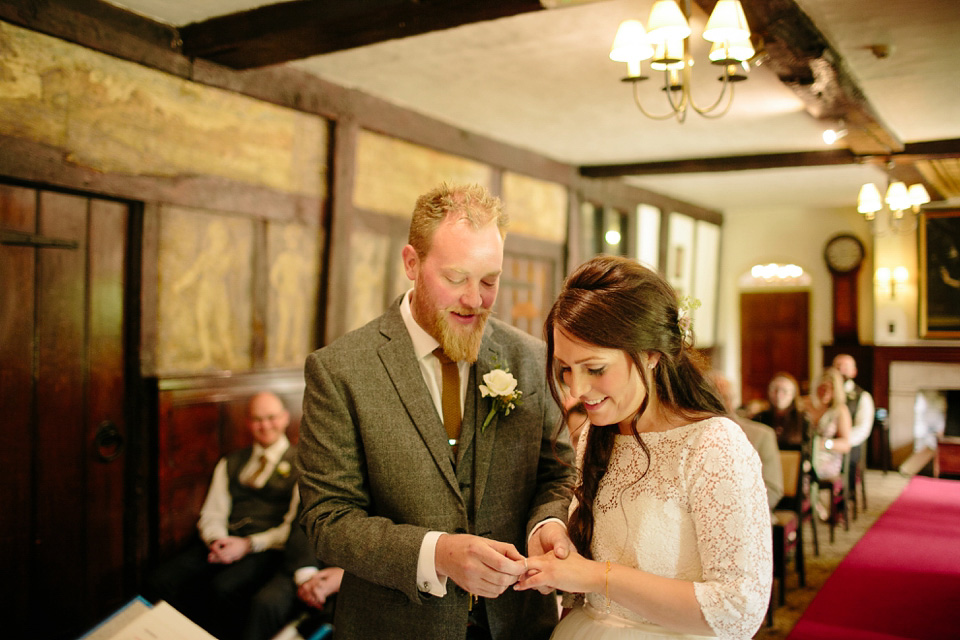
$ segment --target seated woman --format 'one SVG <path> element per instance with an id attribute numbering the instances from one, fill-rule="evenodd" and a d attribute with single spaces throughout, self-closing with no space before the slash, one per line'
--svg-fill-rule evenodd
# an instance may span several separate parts
<path id="1" fill-rule="evenodd" d="M 784 372 L 779 372 L 772 377 L 768 387 L 768 396 L 770 403 L 770 407 L 754 416 L 754 420 L 772 427 L 776 431 L 779 448 L 785 450 L 806 450 L 809 442 L 809 422 L 805 414 L 800 410 L 798 402 L 799 394 L 799 387 L 797 381 L 791 374 Z"/>
<path id="2" fill-rule="evenodd" d="M 561 405 L 562 385 L 584 406 L 589 418 L 578 449 L 579 484 L 575 487 L 569 530 L 576 549 L 562 560 L 551 553 L 528 559 L 528 570 L 515 589 L 557 589 L 586 596 L 559 624 L 552 635 L 555 640 L 723 637 L 746 638 L 757 632 L 768 607 L 772 577 L 770 517 L 759 458 L 740 427 L 724 415 L 726 410 L 713 385 L 705 380 L 693 342 L 688 318 L 680 314 L 676 293 L 659 274 L 626 258 L 599 256 L 587 262 L 568 278 L 546 321 L 547 357 L 556 373 L 548 378 L 554 399 Z"/>
<path id="3" fill-rule="evenodd" d="M 806 410 L 807 415 L 813 427 L 813 432 L 816 437 L 812 457 L 813 470 L 818 479 L 828 479 L 837 477 L 841 472 L 844 454 L 850 452 L 850 443 L 849 439 L 852 427 L 852 419 L 846 404 L 846 397 L 843 391 L 843 376 L 835 369 L 828 367 L 817 381 L 815 392 Z"/>

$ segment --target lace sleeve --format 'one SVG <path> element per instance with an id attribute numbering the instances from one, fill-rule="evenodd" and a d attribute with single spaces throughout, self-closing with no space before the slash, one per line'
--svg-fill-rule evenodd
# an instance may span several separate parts
<path id="1" fill-rule="evenodd" d="M 758 456 L 739 427 L 724 417 L 715 428 L 705 429 L 701 438 L 694 446 L 686 475 L 703 570 L 703 582 L 694 583 L 695 594 L 707 622 L 719 638 L 743 638 L 752 636 L 762 622 L 768 605 L 772 580 L 772 540 L 769 510 Z"/>

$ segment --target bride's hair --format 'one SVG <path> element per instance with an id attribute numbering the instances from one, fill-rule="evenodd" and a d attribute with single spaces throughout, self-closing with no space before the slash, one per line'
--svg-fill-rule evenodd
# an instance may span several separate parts
<path id="1" fill-rule="evenodd" d="M 725 407 L 714 386 L 704 376 L 705 367 L 701 357 L 694 349 L 689 320 L 681 319 L 676 292 L 660 274 L 630 259 L 611 256 L 597 256 L 582 265 L 568 277 L 545 322 L 544 331 L 547 348 L 547 377 L 551 393 L 559 406 L 564 407 L 562 385 L 554 360 L 554 329 L 558 329 L 571 338 L 596 347 L 621 350 L 638 370 L 645 393 L 637 414 L 632 419 L 632 432 L 649 460 L 649 450 L 637 430 L 638 419 L 646 411 L 651 391 L 655 394 L 661 408 L 691 419 L 706 413 L 724 416 Z M 578 504 L 570 519 L 568 529 L 572 540 L 581 554 L 590 559 L 590 543 L 594 526 L 594 505 L 599 484 L 605 472 L 618 430 L 615 426 L 596 425 L 589 428 L 580 478 L 573 491 Z M 642 364 L 653 353 L 659 354 L 659 361 L 652 370 Z"/>

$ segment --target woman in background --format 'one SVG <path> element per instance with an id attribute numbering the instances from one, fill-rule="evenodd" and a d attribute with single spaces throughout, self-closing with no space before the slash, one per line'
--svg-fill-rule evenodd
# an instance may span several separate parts
<path id="1" fill-rule="evenodd" d="M 779 372 L 772 377 L 768 386 L 768 398 L 770 402 L 770 407 L 754 416 L 753 419 L 773 428 L 777 435 L 778 445 L 781 450 L 806 450 L 809 443 L 809 423 L 807 417 L 799 407 L 799 387 L 797 381 L 791 374 L 784 372 Z"/>
<path id="2" fill-rule="evenodd" d="M 843 376 L 835 369 L 828 367 L 819 378 L 807 412 L 815 436 L 812 460 L 814 473 L 818 479 L 831 479 L 837 477 L 841 472 L 844 454 L 850 452 L 850 443 L 849 439 L 852 427 L 852 419 L 846 404 L 846 396 L 843 390 Z"/>
<path id="3" fill-rule="evenodd" d="M 564 387 L 585 407 L 589 420 L 578 446 L 579 484 L 575 487 L 569 531 L 577 550 L 561 561 L 551 553 L 528 560 L 529 571 L 514 588 L 553 588 L 582 595 L 573 611 L 560 622 L 552 637 L 557 640 L 683 638 L 709 637 L 746 638 L 755 634 L 767 611 L 772 577 L 770 517 L 758 456 L 737 424 L 726 417 L 723 402 L 705 379 L 693 348 L 689 320 L 680 314 L 676 293 L 660 275 L 628 259 L 602 256 L 590 260 L 569 277 L 545 324 L 550 389 L 560 406 Z"/>

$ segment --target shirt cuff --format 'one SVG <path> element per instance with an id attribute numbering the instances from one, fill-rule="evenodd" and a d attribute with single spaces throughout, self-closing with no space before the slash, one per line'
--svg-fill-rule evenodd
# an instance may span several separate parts
<path id="1" fill-rule="evenodd" d="M 306 582 L 319 572 L 319 568 L 312 566 L 305 567 L 302 567 L 296 570 L 293 576 L 295 584 L 299 586 Z"/>
<path id="2" fill-rule="evenodd" d="M 445 532 L 430 531 L 423 538 L 418 559 L 417 572 L 417 584 L 418 590 L 435 596 L 442 597 L 446 595 L 446 578 L 440 579 L 437 575 L 435 560 L 436 554 L 436 545 L 439 538 Z"/>
<path id="3" fill-rule="evenodd" d="M 529 543 L 532 538 L 537 531 L 543 526 L 548 523 L 552 522 L 556 522 L 560 524 L 566 528 L 566 526 L 562 520 L 558 518 L 552 517 L 543 520 L 535 525 L 531 531 L 527 539 L 527 547 L 529 551 Z"/>
<path id="4" fill-rule="evenodd" d="M 247 537 L 250 542 L 250 553 L 259 553 L 267 548 L 267 542 L 262 534 L 255 534 L 247 536 Z"/>

